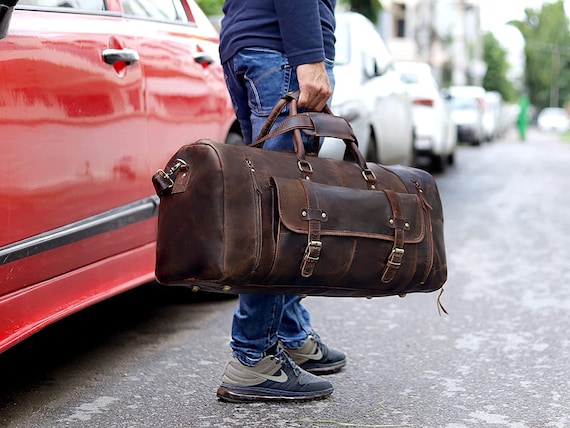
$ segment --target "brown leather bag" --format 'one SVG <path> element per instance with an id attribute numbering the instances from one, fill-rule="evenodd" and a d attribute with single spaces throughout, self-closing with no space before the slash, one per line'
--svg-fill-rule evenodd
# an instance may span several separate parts
<path id="1" fill-rule="evenodd" d="M 295 93 L 286 95 L 274 109 L 258 139 L 251 147 L 227 145 L 204 139 L 180 148 L 165 168 L 154 175 L 153 182 L 160 198 L 157 243 L 156 276 L 159 283 L 188 285 L 197 290 L 237 293 L 321 295 L 330 296 L 371 297 L 435 291 L 442 287 L 447 276 L 443 231 L 443 211 L 437 187 L 432 175 L 422 170 L 403 166 L 384 166 L 365 162 L 349 124 L 343 119 L 326 112 L 297 114 Z M 299 130 L 313 137 L 335 137 L 344 140 L 355 161 L 339 161 L 306 155 Z M 295 153 L 258 149 L 269 138 L 291 130 L 294 137 Z M 277 116 L 288 104 L 291 115 L 271 131 Z"/>

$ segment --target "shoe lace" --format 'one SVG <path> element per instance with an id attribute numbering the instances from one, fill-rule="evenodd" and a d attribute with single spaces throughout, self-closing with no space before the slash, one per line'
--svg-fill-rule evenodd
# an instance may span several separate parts
<path id="1" fill-rule="evenodd" d="M 300 376 L 300 368 L 289 356 L 281 347 L 273 357 L 276 360 L 280 363 L 284 365 L 288 365 L 293 371 L 296 376 Z"/>

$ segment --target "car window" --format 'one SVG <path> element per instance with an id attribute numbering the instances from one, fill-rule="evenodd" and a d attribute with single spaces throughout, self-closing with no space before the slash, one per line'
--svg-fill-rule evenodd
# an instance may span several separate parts
<path id="1" fill-rule="evenodd" d="M 452 96 L 451 100 L 450 100 L 452 108 L 457 109 L 474 109 L 478 107 L 478 102 L 476 98 L 466 97 L 462 97 Z"/>
<path id="2" fill-rule="evenodd" d="M 403 82 L 407 84 L 415 84 L 419 83 L 420 80 L 418 74 L 413 72 L 400 72 L 400 77 Z"/>
<path id="3" fill-rule="evenodd" d="M 92 11 L 100 11 L 105 10 L 105 5 L 104 0 L 21 0 L 18 2 L 18 6 L 36 6 L 54 8 L 69 8 Z"/>
<path id="4" fill-rule="evenodd" d="M 187 20 L 183 12 L 180 8 L 181 6 L 178 1 L 168 0 L 120 0 L 125 14 L 145 18 L 150 18 L 160 20 L 177 21 L 186 22 Z"/>

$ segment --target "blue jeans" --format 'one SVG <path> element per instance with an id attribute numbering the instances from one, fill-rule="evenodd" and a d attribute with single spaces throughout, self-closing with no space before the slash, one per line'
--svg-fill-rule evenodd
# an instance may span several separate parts
<path id="1" fill-rule="evenodd" d="M 262 48 L 251 48 L 242 50 L 224 64 L 225 79 L 246 145 L 256 139 L 270 112 L 284 94 L 299 89 L 295 69 L 289 65 L 286 56 L 279 52 Z M 278 339 L 287 347 L 293 349 L 301 347 L 309 334 L 317 336 L 311 326 L 310 315 L 300 302 L 301 298 L 296 296 L 250 295 L 240 295 L 238 306 L 233 317 L 231 346 L 234 356 L 247 365 L 253 365 L 262 359 L 265 351 L 276 343 Z M 285 134 L 266 141 L 263 148 L 273 150 L 294 150 L 292 135 Z M 331 84 L 334 88 L 333 61 L 327 59 L 325 63 Z M 309 151 L 312 145 L 312 139 L 307 138 L 304 142 Z M 277 124 L 290 113 L 285 109 Z"/>

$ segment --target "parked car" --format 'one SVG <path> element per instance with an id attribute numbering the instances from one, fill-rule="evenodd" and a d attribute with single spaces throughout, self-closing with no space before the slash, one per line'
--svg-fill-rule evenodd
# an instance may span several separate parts
<path id="1" fill-rule="evenodd" d="M 2 158 L 0 171 L 0 352 L 51 323 L 94 303 L 154 279 L 155 248 L 158 200 L 151 183 L 151 175 L 163 166 L 180 146 L 207 137 L 221 142 L 238 128 L 217 56 L 218 35 L 194 0 L 142 3 L 132 0 L 113 1 L 93 0 L 21 0 L 12 14 L 6 37 L 0 41 L 0 150 Z M 9 14 L 1 13 L 0 29 L 6 28 Z"/>
<path id="2" fill-rule="evenodd" d="M 552 107 L 548 107 L 541 110 L 537 117 L 537 126 L 540 131 L 549 132 L 547 131 L 554 132 L 563 133 L 570 130 L 570 117 L 567 111 L 562 108 Z"/>
<path id="3" fill-rule="evenodd" d="M 478 145 L 486 139 L 484 126 L 485 104 L 484 99 L 485 91 L 482 87 L 476 86 L 452 86 L 447 91 L 450 98 L 450 105 L 452 112 L 452 121 L 457 125 L 458 141 Z"/>
<path id="4" fill-rule="evenodd" d="M 484 97 L 485 111 L 484 120 L 485 136 L 487 141 L 493 141 L 504 135 L 508 127 L 505 115 L 503 98 L 499 92 L 495 91 L 486 91 Z"/>
<path id="5" fill-rule="evenodd" d="M 416 133 L 415 146 L 416 156 L 429 159 L 431 169 L 435 171 L 443 171 L 447 165 L 453 163 L 455 150 L 457 145 L 457 129 L 451 117 L 451 111 L 447 101 L 442 95 L 440 86 L 434 76 L 431 66 L 424 62 L 417 62 L 408 61 L 404 62 L 396 62 L 395 67 L 413 101 L 413 119 Z"/>
<path id="6" fill-rule="evenodd" d="M 336 82 L 331 106 L 333 113 L 345 117 L 351 125 L 358 140 L 360 150 L 368 161 L 387 164 L 412 164 L 414 132 L 411 100 L 393 65 L 393 59 L 380 35 L 370 21 L 362 15 L 352 12 L 341 12 L 337 14 L 336 40 L 336 56 L 334 74 Z M 339 140 L 326 138 L 322 145 L 319 156 L 343 159 L 345 144 Z"/>

